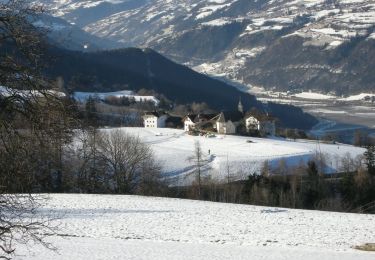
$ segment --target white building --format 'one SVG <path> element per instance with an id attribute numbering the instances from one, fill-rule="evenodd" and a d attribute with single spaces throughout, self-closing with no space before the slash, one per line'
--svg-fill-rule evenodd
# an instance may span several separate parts
<path id="1" fill-rule="evenodd" d="M 192 130 L 198 128 L 202 127 L 203 125 L 211 121 L 216 115 L 217 114 L 189 114 L 183 119 L 184 125 L 184 130 L 187 132 Z"/>
<path id="2" fill-rule="evenodd" d="M 166 124 L 167 117 L 169 117 L 165 114 L 163 114 L 156 112 L 146 112 L 144 116 L 143 117 L 144 123 L 144 127 L 147 128 L 164 128 Z"/>
<path id="3" fill-rule="evenodd" d="M 235 134 L 236 132 L 236 127 L 234 123 L 230 120 L 229 120 L 225 122 L 218 121 L 216 124 L 217 133 L 220 134 Z"/>
<path id="4" fill-rule="evenodd" d="M 260 132 L 263 135 L 275 135 L 276 131 L 275 122 L 276 121 L 270 118 L 266 118 L 262 120 L 257 118 L 256 117 L 251 115 L 246 118 L 245 119 L 246 130 L 249 132 L 252 131 L 256 130 Z"/>
<path id="5" fill-rule="evenodd" d="M 242 113 L 238 111 L 231 111 L 227 112 L 222 112 L 215 118 L 216 120 L 216 130 L 218 134 L 235 134 L 236 132 L 237 127 L 242 119 Z"/>
<path id="6" fill-rule="evenodd" d="M 250 116 L 246 118 L 245 121 L 246 128 L 248 132 L 252 130 L 260 130 L 260 122 L 257 118 L 253 116 Z"/>
<path id="7" fill-rule="evenodd" d="M 191 115 L 187 115 L 184 119 L 184 131 L 188 132 L 189 131 L 195 128 L 195 122 L 193 121 L 194 119 L 195 118 Z"/>

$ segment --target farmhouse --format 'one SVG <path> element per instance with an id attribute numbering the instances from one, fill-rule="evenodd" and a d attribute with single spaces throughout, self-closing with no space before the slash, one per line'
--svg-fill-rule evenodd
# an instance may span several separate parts
<path id="1" fill-rule="evenodd" d="M 235 134 L 238 126 L 240 122 L 243 118 L 243 114 L 239 111 L 224 111 L 226 112 L 222 112 L 213 119 L 215 122 L 214 128 L 215 128 L 218 134 Z"/>
<path id="2" fill-rule="evenodd" d="M 255 132 L 263 136 L 270 135 L 275 135 L 276 130 L 275 127 L 275 119 L 264 113 L 259 112 L 255 109 L 245 115 L 243 106 L 241 100 L 238 103 L 237 111 L 224 111 L 217 114 L 188 114 L 183 119 L 183 127 L 186 132 L 189 132 L 194 130 L 202 132 L 211 132 L 215 131 L 219 134 L 228 134 L 245 133 L 245 126 L 248 133 Z"/>
<path id="3" fill-rule="evenodd" d="M 250 116 L 245 119 L 246 129 L 249 132 L 253 130 L 256 131 L 254 130 L 259 130 L 260 128 L 260 121 L 254 116 Z"/>
<path id="4" fill-rule="evenodd" d="M 154 111 L 156 112 L 147 112 L 143 115 L 144 125 L 145 128 L 164 128 L 166 125 L 166 121 L 168 117 L 168 115 L 164 113 L 160 112 L 161 113 Z"/>
<path id="5" fill-rule="evenodd" d="M 211 122 L 211 120 L 217 115 L 215 114 L 206 114 L 200 113 L 202 114 L 189 114 L 185 116 L 183 120 L 184 124 L 184 130 L 187 132 L 195 129 L 200 128 L 205 124 Z"/>
<path id="6" fill-rule="evenodd" d="M 275 135 L 276 129 L 275 124 L 275 120 L 267 115 L 263 116 L 258 116 L 250 115 L 245 118 L 245 123 L 247 132 L 258 131 L 262 135 Z"/>
<path id="7" fill-rule="evenodd" d="M 189 131 L 195 128 L 195 121 L 196 115 L 189 115 L 185 116 L 183 120 L 184 124 L 184 131 L 188 132 Z"/>

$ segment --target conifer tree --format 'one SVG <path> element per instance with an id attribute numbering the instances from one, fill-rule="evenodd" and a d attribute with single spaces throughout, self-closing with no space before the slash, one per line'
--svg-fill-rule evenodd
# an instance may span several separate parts
<path id="1" fill-rule="evenodd" d="M 373 176 L 375 176 L 375 146 L 373 145 L 367 147 L 367 151 L 364 153 L 365 157 L 365 163 L 368 169 L 369 174 Z"/>

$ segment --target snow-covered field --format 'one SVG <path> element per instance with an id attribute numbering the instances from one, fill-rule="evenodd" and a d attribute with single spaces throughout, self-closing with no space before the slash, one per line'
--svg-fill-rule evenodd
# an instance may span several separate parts
<path id="1" fill-rule="evenodd" d="M 77 101 L 82 102 L 83 102 L 87 101 L 90 97 L 102 100 L 105 100 L 106 98 L 113 97 L 120 98 L 124 97 L 128 98 L 132 98 L 137 102 L 148 101 L 153 102 L 156 106 L 159 102 L 159 101 L 156 97 L 152 96 L 143 96 L 137 95 L 132 91 L 126 90 L 122 90 L 124 91 L 108 92 L 97 93 L 93 92 L 74 92 L 74 97 Z"/>
<path id="2" fill-rule="evenodd" d="M 335 97 L 331 95 L 327 95 L 318 93 L 310 92 L 302 92 L 294 95 L 296 96 L 296 97 L 304 99 L 310 99 L 315 100 L 315 99 L 319 100 L 334 99 Z"/>
<path id="3" fill-rule="evenodd" d="M 308 161 L 318 153 L 322 153 L 327 159 L 327 174 L 341 169 L 341 158 L 349 154 L 353 157 L 359 156 L 363 154 L 365 150 L 361 148 L 357 148 L 349 145 L 327 144 L 304 140 L 296 141 L 235 136 L 223 136 L 219 135 L 210 138 L 201 136 L 191 136 L 180 130 L 166 128 L 152 129 L 127 127 L 120 129 L 126 132 L 140 137 L 144 143 L 151 145 L 155 155 L 161 164 L 164 173 L 175 181 L 181 184 L 189 183 L 193 178 L 192 173 L 194 169 L 188 158 L 193 155 L 195 141 L 199 141 L 206 158 L 208 162 L 205 168 L 206 174 L 217 180 L 226 179 L 227 175 L 228 165 L 232 179 L 244 179 L 249 175 L 255 173 L 259 173 L 265 161 L 268 161 L 271 167 L 276 167 L 281 160 L 285 160 L 286 164 L 290 167 L 297 166 Z M 112 131 L 110 128 L 102 131 Z"/>
<path id="4" fill-rule="evenodd" d="M 156 105 L 158 105 L 159 101 L 156 97 L 152 96 L 143 96 L 137 95 L 134 91 L 128 90 L 121 90 L 123 91 L 107 92 L 74 92 L 73 96 L 76 101 L 82 102 L 86 102 L 90 98 L 101 100 L 105 100 L 107 98 L 113 97 L 117 98 L 121 98 L 125 97 L 134 99 L 135 102 L 152 102 Z M 64 97 L 66 95 L 62 92 L 51 90 L 20 90 L 9 88 L 0 85 L 0 95 L 4 96 L 15 95 L 15 94 L 20 95 L 27 97 L 40 96 L 43 94 L 55 95 L 60 97 Z"/>
<path id="5" fill-rule="evenodd" d="M 328 100 L 345 102 L 352 103 L 365 102 L 368 98 L 367 102 L 371 103 L 370 99 L 375 97 L 375 94 L 371 93 L 362 93 L 345 97 L 336 96 L 332 94 L 327 94 L 316 92 L 311 90 L 307 92 L 293 93 L 267 90 L 261 87 L 251 86 L 249 89 L 243 88 L 240 90 L 246 90 L 250 93 L 257 96 L 257 97 L 283 99 L 281 100 L 271 100 L 269 101 L 279 102 L 285 100 L 296 102 L 301 101 L 306 102 L 306 100 L 326 101 Z M 213 69 L 206 68 L 208 67 L 203 68 L 198 66 L 194 69 L 203 73 L 211 73 Z"/>
<path id="6" fill-rule="evenodd" d="M 348 214 L 316 211 L 312 211 L 205 202 L 199 201 L 134 196 L 51 194 L 51 200 L 44 206 L 45 210 L 61 216 L 59 233 L 48 239 L 58 248 L 57 252 L 49 251 L 41 246 L 25 247 L 19 246 L 15 259 L 26 260 L 72 259 L 76 260 L 123 259 L 281 259 L 301 259 L 308 260 L 315 259 L 350 260 L 375 259 L 375 252 L 357 251 L 351 247 L 375 241 L 375 215 Z"/>

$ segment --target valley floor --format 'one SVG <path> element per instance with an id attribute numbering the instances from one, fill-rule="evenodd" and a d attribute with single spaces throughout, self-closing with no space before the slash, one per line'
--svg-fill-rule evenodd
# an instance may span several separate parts
<path id="1" fill-rule="evenodd" d="M 245 205 L 228 204 L 164 198 L 134 196 L 53 194 L 42 211 L 60 216 L 60 225 L 59 234 L 48 238 L 58 248 L 57 252 L 47 250 L 40 246 L 26 247 L 19 246 L 16 259 L 28 260 L 69 259 L 79 260 L 88 259 L 92 260 L 107 259 L 304 259 L 375 259 L 375 252 L 357 251 L 351 247 L 375 241 L 375 215 L 368 215 L 274 208 Z"/>
<path id="2" fill-rule="evenodd" d="M 362 128 L 375 129 L 375 107 L 373 103 L 356 100 L 351 101 L 349 97 L 348 100 L 344 100 L 337 98 L 331 99 L 327 98 L 315 99 L 292 98 L 287 96 L 278 97 L 266 96 L 262 96 L 257 99 L 264 102 L 268 101 L 283 104 L 290 104 L 302 108 L 306 112 L 311 114 L 319 118 L 323 118 L 334 121 L 340 124 L 344 124 L 351 125 L 351 128 L 364 129 Z"/>

